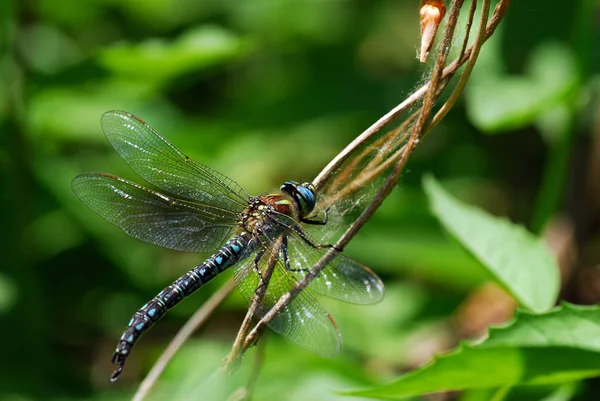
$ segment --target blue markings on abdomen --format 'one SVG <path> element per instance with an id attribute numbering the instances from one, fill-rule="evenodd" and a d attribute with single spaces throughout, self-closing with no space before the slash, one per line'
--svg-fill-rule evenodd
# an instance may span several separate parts
<path id="1" fill-rule="evenodd" d="M 240 259 L 242 252 L 249 242 L 251 234 L 245 233 L 229 240 L 217 253 L 208 258 L 205 262 L 189 271 L 166 288 L 134 314 L 123 334 L 112 358 L 112 362 L 119 365 L 110 379 L 115 380 L 122 371 L 126 359 L 135 343 L 141 334 L 147 330 L 171 308 L 177 304 L 184 298 L 192 293 L 223 271 L 233 265 Z"/>

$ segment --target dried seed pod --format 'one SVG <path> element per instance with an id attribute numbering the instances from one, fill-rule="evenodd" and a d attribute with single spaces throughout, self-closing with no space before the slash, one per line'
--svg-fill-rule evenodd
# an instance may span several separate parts
<path id="1" fill-rule="evenodd" d="M 421 41 L 420 54 L 419 59 L 422 64 L 426 61 L 436 36 L 440 24 L 446 12 L 446 8 L 444 2 L 441 0 L 421 0 L 420 14 L 421 30 Z"/>

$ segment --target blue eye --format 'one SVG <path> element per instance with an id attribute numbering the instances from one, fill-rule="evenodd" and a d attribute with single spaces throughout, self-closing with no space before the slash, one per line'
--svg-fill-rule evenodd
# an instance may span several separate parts
<path id="1" fill-rule="evenodd" d="M 315 189 L 311 183 L 305 182 L 301 184 L 295 181 L 287 181 L 280 187 L 281 191 L 286 193 L 292 197 L 296 202 L 300 210 L 299 211 L 302 216 L 305 216 L 314 210 L 316 202 Z"/>
<path id="2" fill-rule="evenodd" d="M 304 183 L 300 186 L 296 186 L 297 195 L 302 199 L 298 199 L 302 206 L 304 216 L 309 213 L 314 209 L 316 201 L 315 195 L 311 184 L 310 187 L 304 185 L 308 183 Z"/>
<path id="3" fill-rule="evenodd" d="M 297 187 L 299 184 L 298 182 L 290 180 L 291 181 L 286 181 L 281 185 L 280 189 L 281 191 L 290 193 L 293 192 L 293 188 Z"/>

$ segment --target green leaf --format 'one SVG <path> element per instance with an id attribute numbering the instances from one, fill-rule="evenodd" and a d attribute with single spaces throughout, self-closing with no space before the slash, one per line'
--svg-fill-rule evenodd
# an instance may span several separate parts
<path id="1" fill-rule="evenodd" d="M 390 399 L 399 399 L 433 392 L 479 388 L 486 388 L 519 385 L 539 385 L 565 383 L 576 380 L 600 375 L 600 308 L 596 306 L 579 306 L 564 304 L 549 312 L 537 315 L 526 312 L 519 312 L 514 321 L 505 327 L 490 329 L 489 338 L 479 343 L 463 343 L 456 349 L 411 372 L 401 376 L 391 383 L 363 390 L 349 392 L 345 394 Z"/>
<path id="2" fill-rule="evenodd" d="M 247 43 L 226 30 L 213 26 L 205 26 L 189 31 L 173 42 L 157 39 L 149 40 L 139 44 L 133 44 L 123 43 L 106 49 L 100 55 L 100 62 L 108 69 L 118 74 L 141 80 L 149 80 L 161 83 L 167 80 L 192 72 L 224 63 L 231 60 L 245 52 Z"/>
<path id="3" fill-rule="evenodd" d="M 500 49 L 497 45 L 483 50 L 481 62 L 475 70 L 467 91 L 466 101 L 467 111 L 472 122 L 483 131 L 490 133 L 499 133 L 525 126 L 534 122 L 549 109 L 567 100 L 578 84 L 580 79 L 573 53 L 570 49 L 557 43 L 547 43 L 541 45 L 533 51 L 527 64 L 525 73 L 521 75 L 510 75 L 498 72 L 498 68 L 487 68 L 491 65 L 496 66 L 503 62 L 499 53 Z"/>
<path id="4" fill-rule="evenodd" d="M 533 311 L 540 312 L 550 309 L 556 301 L 559 289 L 559 270 L 555 261 L 542 241 L 525 230 L 522 226 L 514 224 L 505 219 L 492 216 L 480 209 L 461 203 L 446 192 L 433 177 L 428 176 L 423 181 L 424 188 L 428 196 L 432 212 L 440 221 L 449 233 L 480 261 L 498 283 L 502 286 L 523 306 Z"/>

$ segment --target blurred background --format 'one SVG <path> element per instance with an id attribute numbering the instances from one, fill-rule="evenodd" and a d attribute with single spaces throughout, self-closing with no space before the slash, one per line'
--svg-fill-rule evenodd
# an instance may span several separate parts
<path id="1" fill-rule="evenodd" d="M 173 310 L 139 341 L 118 383 L 109 383 L 111 353 L 131 314 L 169 283 L 208 256 L 170 251 L 133 240 L 86 208 L 71 191 L 70 180 L 83 171 L 104 171 L 143 183 L 111 149 L 100 128 L 100 115 L 110 109 L 123 109 L 141 117 L 189 155 L 231 177 L 252 194 L 271 192 L 286 179 L 311 180 L 346 144 L 425 81 L 431 66 L 418 64 L 419 28 L 417 0 L 260 0 L 242 1 L 148 0 L 32 1 L 4 0 L 0 3 L 0 310 L 0 400 L 78 400 L 127 399 L 188 317 L 232 275 L 225 273 Z M 600 4 L 596 1 L 531 0 L 513 3 L 504 22 L 484 48 L 464 97 L 413 155 L 397 189 L 349 246 L 346 253 L 374 269 L 386 282 L 386 300 L 377 306 L 363 307 L 323 301 L 337 321 L 345 339 L 341 357 L 325 361 L 270 334 L 256 391 L 256 400 L 342 399 L 331 391 L 384 382 L 428 360 L 432 354 L 453 347 L 458 339 L 480 336 L 487 324 L 509 320 L 515 305 L 498 289 L 489 285 L 478 263 L 446 237 L 430 214 L 421 187 L 421 175 L 431 172 L 461 199 L 510 218 L 546 238 L 560 260 L 564 281 L 563 298 L 580 304 L 600 301 L 600 186 L 600 102 Z M 236 292 L 185 346 L 162 377 L 154 399 L 222 399 L 212 375 L 229 348 L 246 310 L 243 300 Z M 576 399 L 593 399 L 599 384 L 591 381 L 580 388 Z M 249 367 L 243 365 L 238 376 L 223 381 L 233 389 Z M 252 365 L 255 351 L 250 351 L 244 365 Z"/>

